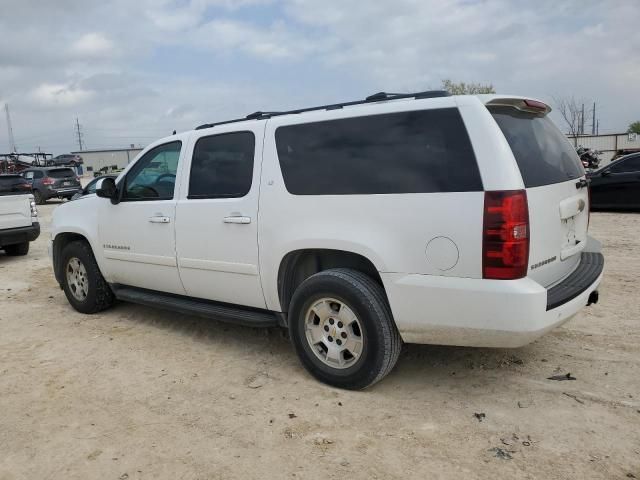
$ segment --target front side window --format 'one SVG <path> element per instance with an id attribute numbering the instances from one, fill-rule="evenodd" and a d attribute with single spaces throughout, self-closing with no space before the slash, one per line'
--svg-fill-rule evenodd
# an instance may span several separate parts
<path id="1" fill-rule="evenodd" d="M 287 190 L 292 194 L 303 195 L 386 194 L 482 191 L 482 183 L 471 143 L 458 108 L 442 108 L 349 118 L 279 127 L 275 134 L 279 161 Z"/>
<path id="2" fill-rule="evenodd" d="M 634 157 L 624 160 L 623 160 L 618 163 L 610 168 L 611 173 L 619 173 L 640 172 L 640 157 Z"/>
<path id="3" fill-rule="evenodd" d="M 174 194 L 176 175 L 182 142 L 176 141 L 156 147 L 145 154 L 132 168 L 125 178 L 122 200 L 163 200 L 172 199 Z"/>
<path id="4" fill-rule="evenodd" d="M 252 182 L 255 145 L 255 138 L 253 132 L 235 132 L 204 137 L 200 138 L 195 145 L 191 168 L 188 199 L 214 198 L 232 198 L 243 197 L 249 192 Z"/>

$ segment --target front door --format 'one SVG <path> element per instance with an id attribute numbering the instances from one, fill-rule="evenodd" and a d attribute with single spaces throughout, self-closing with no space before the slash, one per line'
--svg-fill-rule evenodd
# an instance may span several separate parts
<path id="1" fill-rule="evenodd" d="M 233 126 L 218 126 L 213 134 L 211 130 L 198 132 L 187 155 L 192 160 L 183 170 L 189 177 L 187 191 L 181 193 L 176 212 L 176 244 L 180 275 L 187 294 L 194 297 L 261 308 L 266 308 L 259 273 L 257 227 L 258 203 L 264 124 L 256 121 L 256 125 L 241 131 L 231 131 Z"/>
<path id="2" fill-rule="evenodd" d="M 174 235 L 177 187 L 176 178 L 182 145 L 180 140 L 160 145 L 145 153 L 118 183 L 121 198 L 120 203 L 114 205 L 109 202 L 100 202 L 100 223 L 99 231 L 100 241 L 110 279 L 116 283 L 166 292 L 181 294 L 185 293 L 179 278 L 175 252 L 175 239 Z"/>

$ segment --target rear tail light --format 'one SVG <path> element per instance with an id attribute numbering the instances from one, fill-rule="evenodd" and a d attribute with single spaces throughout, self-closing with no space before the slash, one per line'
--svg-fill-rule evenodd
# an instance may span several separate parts
<path id="1" fill-rule="evenodd" d="M 515 191 L 489 191 L 485 192 L 483 235 L 483 279 L 517 279 L 526 276 L 528 267 L 529 247 L 529 221 L 526 191 L 522 190 Z"/>
<path id="2" fill-rule="evenodd" d="M 42 180 L 42 184 L 45 185 L 53 185 L 55 182 L 56 181 L 52 178 L 50 177 L 46 177 Z"/>

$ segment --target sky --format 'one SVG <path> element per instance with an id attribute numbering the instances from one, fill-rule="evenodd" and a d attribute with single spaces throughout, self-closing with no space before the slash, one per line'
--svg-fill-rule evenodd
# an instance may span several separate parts
<path id="1" fill-rule="evenodd" d="M 9 103 L 14 136 L 20 152 L 41 150 L 56 154 L 78 149 L 74 123 L 78 117 L 87 149 L 147 144 L 174 131 L 189 130 L 202 123 L 241 117 L 258 110 L 282 110 L 363 98 L 378 91 L 411 92 L 439 88 L 442 80 L 491 83 L 499 93 L 524 95 L 539 98 L 554 106 L 554 99 L 572 97 L 585 102 L 588 110 L 596 100 L 601 132 L 621 132 L 640 117 L 640 0 L 350 0 L 0 0 L 0 106 Z M 10 151 L 4 111 L 0 113 L 0 154 Z M 556 110 L 551 117 L 566 131 Z"/>

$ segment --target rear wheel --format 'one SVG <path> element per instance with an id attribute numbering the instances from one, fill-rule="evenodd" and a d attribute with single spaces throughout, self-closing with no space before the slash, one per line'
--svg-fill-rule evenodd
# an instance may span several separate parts
<path id="1" fill-rule="evenodd" d="M 41 205 L 45 203 L 46 201 L 43 196 L 42 193 L 38 190 L 33 190 L 34 199 L 36 203 L 36 204 Z"/>
<path id="2" fill-rule="evenodd" d="M 8 245 L 4 246 L 5 253 L 9 256 L 23 256 L 28 254 L 30 245 L 29 242 L 23 242 L 23 243 Z"/>
<path id="3" fill-rule="evenodd" d="M 61 257 L 62 279 L 64 292 L 70 304 L 79 312 L 89 314 L 98 312 L 108 308 L 114 303 L 114 296 L 109 286 L 103 277 L 96 262 L 90 247 L 85 241 L 74 241 L 65 246 L 62 251 Z"/>
<path id="4" fill-rule="evenodd" d="M 308 371 L 319 380 L 337 387 L 349 389 L 363 389 L 379 381 L 391 371 L 397 360 L 401 349 L 402 341 L 396 328 L 382 287 L 368 276 L 358 271 L 349 269 L 330 269 L 311 276 L 300 285 L 294 294 L 291 303 L 289 322 L 291 337 L 300 360 Z"/>

